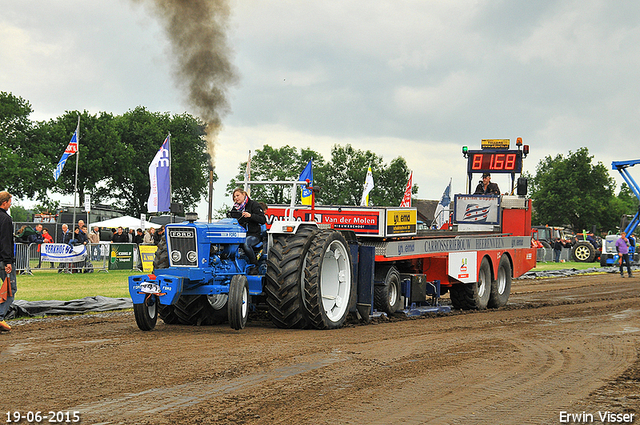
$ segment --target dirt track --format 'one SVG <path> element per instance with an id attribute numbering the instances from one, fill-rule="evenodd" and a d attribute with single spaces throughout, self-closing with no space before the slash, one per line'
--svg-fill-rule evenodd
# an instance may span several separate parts
<path id="1" fill-rule="evenodd" d="M 640 278 L 623 279 L 614 274 L 568 278 L 514 281 L 510 303 L 504 309 L 406 320 L 393 319 L 362 326 L 357 324 L 333 331 L 281 330 L 255 316 L 243 331 L 233 331 L 225 325 L 209 327 L 167 326 L 160 321 L 153 332 L 141 332 L 130 311 L 14 323 L 14 331 L 0 336 L 0 360 L 5 376 L 1 385 L 3 423 L 7 412 L 50 411 L 79 411 L 83 423 L 242 424 L 559 424 L 562 412 L 592 414 L 594 423 L 600 423 L 599 412 L 634 414 L 632 423 L 640 423 Z"/>

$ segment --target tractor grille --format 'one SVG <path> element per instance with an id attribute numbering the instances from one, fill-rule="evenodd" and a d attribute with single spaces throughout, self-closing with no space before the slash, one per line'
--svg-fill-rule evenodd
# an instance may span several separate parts
<path id="1" fill-rule="evenodd" d="M 167 245 L 170 263 L 171 266 L 178 266 L 197 267 L 198 263 L 196 229 L 192 227 L 167 227 Z"/>

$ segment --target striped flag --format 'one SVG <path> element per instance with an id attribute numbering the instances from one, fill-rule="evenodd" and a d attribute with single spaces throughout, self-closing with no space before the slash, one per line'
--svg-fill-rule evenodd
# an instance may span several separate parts
<path id="1" fill-rule="evenodd" d="M 78 126 L 73 134 L 71 139 L 53 173 L 54 179 L 56 182 L 60 176 L 68 157 L 78 152 L 78 144 L 79 124 L 78 120 Z"/>
<path id="2" fill-rule="evenodd" d="M 437 229 L 440 229 L 445 223 L 449 221 L 450 209 L 450 204 L 451 200 L 450 196 L 452 179 L 451 178 L 448 185 L 445 189 L 441 198 L 436 208 L 434 215 L 434 220 L 436 223 Z"/>
<path id="3" fill-rule="evenodd" d="M 313 171 L 312 160 L 310 160 L 300 175 L 298 181 L 306 181 L 308 178 L 312 187 L 313 184 Z M 311 189 L 303 186 L 301 193 L 301 203 L 304 205 L 312 205 L 312 193 Z"/>
<path id="4" fill-rule="evenodd" d="M 400 207 L 411 207 L 411 200 L 412 180 L 412 173 L 411 171 L 409 178 L 402 201 L 401 202 Z"/>

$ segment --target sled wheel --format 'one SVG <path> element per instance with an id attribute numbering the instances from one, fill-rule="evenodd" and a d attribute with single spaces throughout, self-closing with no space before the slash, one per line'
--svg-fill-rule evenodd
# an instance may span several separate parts
<path id="1" fill-rule="evenodd" d="M 374 297 L 374 305 L 377 310 L 382 311 L 388 314 L 392 314 L 401 308 L 401 281 L 399 272 L 395 266 L 384 267 L 379 270 L 376 270 L 375 276 Z"/>
<path id="2" fill-rule="evenodd" d="M 247 320 L 249 308 L 249 293 L 247 277 L 244 275 L 236 275 L 232 277 L 229 289 L 229 296 L 227 305 L 228 311 L 228 318 L 230 326 L 234 329 L 239 330 L 245 327 Z"/>
<path id="3" fill-rule="evenodd" d="M 148 295 L 143 303 L 139 304 L 134 304 L 134 313 L 136 322 L 139 328 L 144 331 L 149 331 L 155 328 L 158 315 L 158 298 L 154 295 Z"/>
<path id="4" fill-rule="evenodd" d="M 490 264 L 486 256 L 482 261 L 478 274 L 478 281 L 473 283 L 464 283 L 454 284 L 450 290 L 450 294 L 453 307 L 457 309 L 470 310 L 482 310 L 486 309 L 489 301 L 491 290 L 491 271 Z"/>
<path id="5" fill-rule="evenodd" d="M 489 302 L 489 307 L 494 308 L 502 307 L 507 304 L 509 298 L 512 280 L 512 268 L 508 256 L 503 254 L 501 257 L 498 269 L 496 280 L 492 281 L 491 286 L 491 292 Z"/>

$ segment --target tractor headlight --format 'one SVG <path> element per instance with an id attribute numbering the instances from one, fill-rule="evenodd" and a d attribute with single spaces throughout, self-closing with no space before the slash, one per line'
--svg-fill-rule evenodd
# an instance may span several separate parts
<path id="1" fill-rule="evenodd" d="M 194 263 L 197 262 L 197 253 L 194 251 L 189 251 L 187 254 L 187 259 L 190 263 Z"/>
<path id="2" fill-rule="evenodd" d="M 173 250 L 171 253 L 171 257 L 173 262 L 176 263 L 180 261 L 182 256 L 179 250 Z"/>

